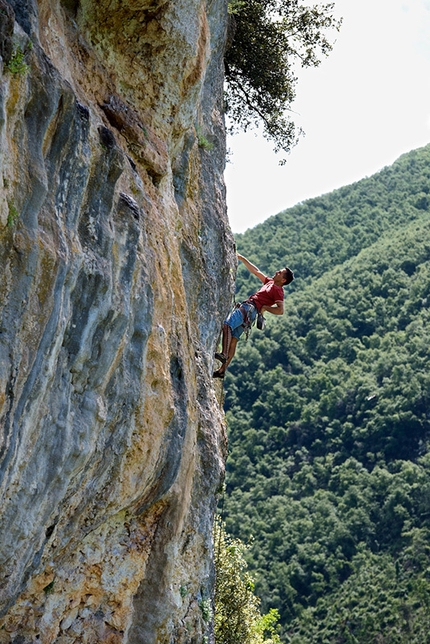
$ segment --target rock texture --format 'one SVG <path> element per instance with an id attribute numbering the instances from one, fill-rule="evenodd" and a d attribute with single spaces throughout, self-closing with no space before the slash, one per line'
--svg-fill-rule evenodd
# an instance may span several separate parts
<path id="1" fill-rule="evenodd" d="M 211 378 L 213 352 L 233 288 L 234 243 L 227 223 L 223 179 L 225 145 L 222 112 L 222 60 L 226 28 L 226 2 L 221 0 L 0 0 L 0 268 L 0 643 L 196 643 L 211 642 L 211 528 L 217 490 L 222 482 L 226 445 L 223 421 Z"/>

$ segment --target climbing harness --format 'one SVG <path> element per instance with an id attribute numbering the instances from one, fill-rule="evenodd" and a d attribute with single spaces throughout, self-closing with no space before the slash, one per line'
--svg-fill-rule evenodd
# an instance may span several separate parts
<path id="1" fill-rule="evenodd" d="M 241 303 L 236 303 L 234 308 L 239 308 L 242 314 L 244 320 L 242 325 L 244 329 L 244 332 L 246 340 L 247 341 L 252 327 L 255 322 L 257 315 L 257 310 L 256 306 L 250 298 Z"/>

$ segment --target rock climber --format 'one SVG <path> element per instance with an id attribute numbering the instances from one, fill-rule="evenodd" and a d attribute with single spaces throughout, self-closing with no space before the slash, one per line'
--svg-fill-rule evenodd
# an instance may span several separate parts
<path id="1" fill-rule="evenodd" d="M 266 312 L 276 315 L 282 315 L 284 311 L 284 292 L 283 288 L 294 280 L 294 273 L 288 267 L 278 270 L 271 279 L 265 275 L 245 257 L 238 253 L 237 257 L 246 267 L 250 272 L 260 279 L 263 285 L 258 291 L 232 310 L 224 322 L 223 327 L 222 352 L 214 355 L 223 365 L 213 373 L 213 378 L 224 378 L 225 373 L 235 353 L 238 340 L 244 331 L 248 331 L 257 316 Z"/>

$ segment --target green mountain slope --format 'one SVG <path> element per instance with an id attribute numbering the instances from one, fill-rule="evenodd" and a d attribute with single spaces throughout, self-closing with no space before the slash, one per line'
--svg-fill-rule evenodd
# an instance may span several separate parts
<path id="1" fill-rule="evenodd" d="M 430 145 L 401 156 L 393 165 L 370 177 L 317 198 L 309 200 L 268 219 L 263 223 L 236 237 L 239 250 L 271 274 L 282 265 L 291 264 L 300 280 L 294 284 L 296 288 L 356 255 L 363 249 L 377 241 L 383 234 L 401 228 L 430 210 Z M 237 284 L 239 294 L 245 297 L 254 287 L 253 278 L 241 264 L 238 271 Z"/>
<path id="2" fill-rule="evenodd" d="M 282 247 L 276 255 L 264 238 L 288 239 L 288 263 L 297 270 L 295 257 L 307 258 L 306 272 L 286 298 L 286 313 L 282 319 L 271 317 L 264 334 L 254 330 L 248 343 L 241 343 L 225 385 L 230 448 L 224 509 L 228 530 L 245 541 L 253 537 L 249 561 L 265 611 L 271 606 L 280 609 L 284 641 L 298 644 L 320 642 L 425 642 L 430 626 L 430 220 L 425 196 L 429 190 L 430 148 L 408 154 L 380 174 L 321 198 L 329 205 L 326 218 L 319 218 L 320 200 L 314 200 L 275 217 L 238 238 L 238 249 L 269 273 L 287 259 Z M 242 290 L 251 291 L 259 285 L 240 278 Z M 306 208 L 310 213 L 310 225 L 306 227 Z"/>

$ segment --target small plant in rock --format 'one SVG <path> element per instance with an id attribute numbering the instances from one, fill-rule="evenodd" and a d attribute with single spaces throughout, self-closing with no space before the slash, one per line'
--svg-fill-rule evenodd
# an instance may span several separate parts
<path id="1" fill-rule="evenodd" d="M 209 622 L 212 617 L 212 610 L 211 603 L 209 599 L 204 599 L 199 602 L 199 606 L 202 614 L 203 619 L 205 622 Z"/>
<path id="2" fill-rule="evenodd" d="M 53 593 L 54 585 L 54 581 L 56 580 L 52 580 L 47 586 L 43 588 L 43 592 L 47 595 Z"/>
<path id="3" fill-rule="evenodd" d="M 29 67 L 25 61 L 25 53 L 19 45 L 18 45 L 13 52 L 11 57 L 9 61 L 6 65 L 6 69 L 12 74 L 23 75 L 28 71 Z"/>
<path id="4" fill-rule="evenodd" d="M 13 227 L 16 223 L 19 217 L 19 213 L 18 211 L 12 202 L 9 202 L 8 205 L 9 213 L 8 211 L 7 226 L 9 227 Z"/>
<path id="5" fill-rule="evenodd" d="M 208 151 L 212 150 L 214 146 L 214 144 L 207 139 L 204 135 L 199 127 L 196 128 L 196 129 L 198 145 L 199 147 Z"/>

